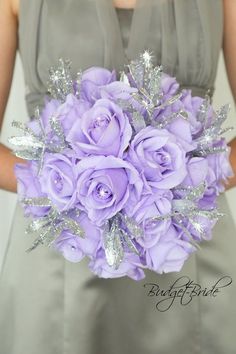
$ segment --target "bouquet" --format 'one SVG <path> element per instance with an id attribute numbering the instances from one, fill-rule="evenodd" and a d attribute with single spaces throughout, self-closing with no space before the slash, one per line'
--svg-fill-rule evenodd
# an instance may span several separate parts
<path id="1" fill-rule="evenodd" d="M 36 106 L 34 117 L 25 124 L 14 121 L 13 125 L 22 132 L 20 136 L 13 136 L 9 140 L 15 147 L 14 153 L 28 162 L 15 165 L 19 201 L 23 206 L 25 216 L 31 218 L 26 232 L 35 235 L 35 239 L 26 251 L 31 251 L 43 244 L 62 254 L 68 261 L 79 262 L 85 257 L 89 258 L 88 268 L 99 277 L 108 278 L 127 276 L 137 281 L 145 277 L 144 269 L 149 269 L 157 273 L 178 272 L 191 254 L 199 249 L 202 241 L 211 239 L 213 226 L 222 215 L 217 209 L 217 197 L 224 189 L 224 182 L 233 174 L 229 161 L 229 149 L 222 135 L 227 129 L 221 128 L 229 110 L 229 105 L 222 106 L 218 111 L 214 111 L 209 97 L 192 97 L 191 90 L 181 89 L 175 78 L 164 73 L 161 66 L 154 66 L 151 51 L 145 51 L 135 60 L 130 61 L 119 74 L 118 80 L 116 71 L 98 67 L 92 67 L 72 77 L 69 61 L 60 59 L 58 66 L 49 70 L 48 90 L 41 110 Z"/>

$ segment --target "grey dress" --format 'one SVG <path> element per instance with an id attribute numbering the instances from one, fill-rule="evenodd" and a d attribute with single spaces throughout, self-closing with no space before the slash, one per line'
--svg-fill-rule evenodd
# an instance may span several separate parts
<path id="1" fill-rule="evenodd" d="M 146 278 L 138 282 L 129 278 L 109 279 L 98 278 L 87 269 L 87 259 L 75 264 L 66 261 L 63 257 L 47 248 L 42 247 L 28 254 L 24 253 L 33 240 L 24 233 L 27 224 L 20 206 L 16 207 L 0 280 L 0 354 L 191 354 L 236 354 L 235 326 L 236 322 L 236 281 L 236 235 L 235 228 L 225 196 L 221 195 L 219 203 L 221 210 L 226 213 L 215 228 L 212 241 L 202 243 L 202 249 L 189 258 L 180 273 L 174 272 L 162 275 L 146 270 Z M 203 96 L 208 88 L 213 92 L 219 54 L 222 42 L 223 22 L 222 0 L 138 0 L 133 15 L 131 10 L 115 10 L 110 0 L 20 0 L 19 47 L 24 69 L 26 88 L 26 101 L 30 117 L 36 105 L 42 105 L 48 74 L 48 68 L 56 63 L 59 57 L 70 58 L 73 63 L 73 70 L 84 69 L 93 65 L 119 69 L 130 59 L 146 48 L 153 50 L 156 63 L 163 65 L 165 71 L 177 77 L 183 87 L 191 87 L 194 94 Z M 222 276 L 230 276 L 233 280 L 232 284 L 224 288 L 215 296 L 196 296 L 187 304 L 176 299 L 167 311 L 160 311 L 155 307 L 161 296 L 151 296 L 147 283 L 159 284 L 161 289 L 166 290 L 181 276 L 186 276 L 209 290 Z"/>

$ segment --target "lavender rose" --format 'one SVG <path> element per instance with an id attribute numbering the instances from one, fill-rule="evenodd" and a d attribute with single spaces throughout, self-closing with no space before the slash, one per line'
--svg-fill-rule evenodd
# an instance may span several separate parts
<path id="1" fill-rule="evenodd" d="M 99 99 L 91 109 L 84 113 L 82 117 L 75 122 L 67 136 L 67 140 L 70 142 L 78 157 L 84 157 L 92 154 L 97 155 L 113 155 L 118 157 L 122 157 L 124 151 L 127 147 L 131 138 L 132 133 L 132 129 L 128 118 L 119 106 L 107 99 Z"/>
<path id="2" fill-rule="evenodd" d="M 207 176 L 209 167 L 208 166 L 208 162 L 206 158 L 200 157 L 194 157 L 189 159 L 186 166 L 187 168 L 188 173 L 186 177 L 183 182 L 183 185 L 186 185 L 195 187 L 206 181 Z"/>
<path id="3" fill-rule="evenodd" d="M 200 208 L 209 209 L 213 209 L 211 208 L 217 207 L 217 196 L 225 190 L 225 185 L 223 184 L 228 182 L 228 178 L 233 176 L 233 171 L 229 160 L 230 148 L 224 152 L 219 153 L 211 154 L 206 157 L 206 160 L 208 164 L 208 169 L 206 177 L 206 181 L 207 187 L 203 196 L 199 201 L 198 204 Z M 213 146 L 223 147 L 227 146 L 226 142 L 223 138 L 222 140 L 215 144 Z"/>
<path id="4" fill-rule="evenodd" d="M 42 133 L 42 127 L 43 129 L 45 134 L 48 138 L 48 141 L 54 141 L 55 138 L 51 128 L 50 121 L 51 117 L 54 116 L 58 108 L 59 106 L 60 108 L 61 103 L 59 100 L 50 98 L 51 97 L 46 96 L 44 99 L 44 107 L 42 110 L 41 115 L 40 113 L 41 122 L 37 119 L 30 119 L 26 124 L 27 127 L 31 130 L 39 137 Z"/>
<path id="5" fill-rule="evenodd" d="M 202 198 L 198 202 L 198 207 L 205 209 L 211 209 L 216 206 L 216 190 L 213 186 L 215 182 L 214 172 L 209 166 L 207 158 L 203 157 L 194 157 L 189 159 L 187 163 L 187 167 L 188 173 L 182 184 L 188 186 L 196 187 L 204 182 L 206 186 L 204 194 Z M 184 198 L 184 194 L 179 191 L 174 193 L 178 198 Z"/>
<path id="6" fill-rule="evenodd" d="M 81 249 L 79 241 L 79 236 L 73 235 L 71 232 L 67 231 L 63 231 L 59 237 L 54 241 L 53 246 L 54 249 L 59 252 L 64 256 L 64 258 L 73 263 L 79 262 L 84 258 L 84 254 Z"/>
<path id="7" fill-rule="evenodd" d="M 80 119 L 84 112 L 88 110 L 92 105 L 88 102 L 77 98 L 72 94 L 68 94 L 65 101 L 63 104 L 59 101 L 54 99 L 51 100 L 47 103 L 42 111 L 41 116 L 44 128 L 46 133 L 52 136 L 53 134 L 50 123 L 51 116 L 55 116 L 59 121 L 66 136 L 74 123 Z"/>
<path id="8" fill-rule="evenodd" d="M 178 233 L 174 227 L 171 225 L 168 231 L 153 247 L 146 249 L 146 260 L 148 268 L 149 268 L 161 274 L 171 272 L 176 272 L 180 271 L 184 263 L 187 259 L 191 253 L 193 253 L 196 249 L 189 242 L 179 239 Z"/>
<path id="9" fill-rule="evenodd" d="M 188 230 L 191 234 L 193 238 L 199 242 L 203 240 L 208 240 L 208 241 L 212 239 L 212 230 L 215 225 L 217 222 L 217 220 L 216 219 L 212 219 L 212 220 L 206 217 L 200 216 L 195 216 L 194 220 L 201 225 L 201 232 L 200 230 L 195 228 L 191 223 L 190 221 L 188 225 L 186 225 L 186 226 Z"/>
<path id="10" fill-rule="evenodd" d="M 112 72 L 107 69 L 98 67 L 91 67 L 83 72 L 80 91 L 81 91 L 80 97 L 84 100 L 85 100 L 93 104 L 97 99 L 101 98 L 101 93 L 100 95 L 101 87 L 108 85 L 116 80 L 116 73 L 114 69 Z"/>
<path id="11" fill-rule="evenodd" d="M 143 267 L 138 256 L 134 254 L 128 253 L 130 254 L 126 254 L 118 269 L 116 270 L 109 266 L 106 261 L 105 252 L 102 247 L 98 251 L 95 257 L 90 261 L 89 266 L 90 270 L 94 273 L 103 278 L 116 278 L 120 277 L 127 276 L 134 280 L 138 281 L 145 278 L 145 272 L 139 267 Z"/>
<path id="12" fill-rule="evenodd" d="M 172 77 L 165 73 L 162 74 L 161 86 L 161 90 L 163 94 L 163 98 L 162 100 L 163 102 L 177 94 L 177 92 L 179 88 L 179 83 L 177 82 L 175 77 Z"/>
<path id="13" fill-rule="evenodd" d="M 143 172 L 150 186 L 162 189 L 167 189 L 175 187 L 183 181 L 187 174 L 186 163 L 186 153 L 176 137 L 165 129 L 160 130 L 149 126 L 139 131 L 131 142 L 126 158 L 129 161 L 141 172 Z"/>
<path id="14" fill-rule="evenodd" d="M 216 208 L 217 206 L 217 195 L 216 188 L 213 186 L 208 186 L 206 189 L 206 190 L 203 197 L 198 201 L 198 204 L 199 208 L 205 209 L 209 209 Z"/>
<path id="15" fill-rule="evenodd" d="M 40 116 L 41 116 L 42 123 L 46 134 L 50 133 L 51 132 L 50 119 L 56 112 L 59 107 L 60 107 L 61 103 L 60 101 L 56 99 L 52 99 L 46 98 L 45 100 L 45 104 Z M 32 123 L 30 122 L 29 122 L 30 124 Z"/>
<path id="16" fill-rule="evenodd" d="M 66 97 L 66 101 L 57 109 L 56 115 L 59 119 L 63 128 L 65 135 L 67 135 L 74 123 L 78 121 L 82 116 L 91 106 L 88 102 L 80 99 L 77 99 L 74 95 L 70 94 Z"/>
<path id="17" fill-rule="evenodd" d="M 132 200 L 126 208 L 124 209 L 128 216 L 133 218 L 143 228 L 144 232 L 144 236 L 137 238 L 137 242 L 144 248 L 149 248 L 158 242 L 161 236 L 165 235 L 169 228 L 171 224 L 171 220 L 169 219 L 158 221 L 151 221 L 151 218 L 159 216 L 167 215 L 171 213 L 172 207 L 171 203 L 173 196 L 170 190 L 156 190 L 151 194 L 143 194 L 139 200 Z"/>
<path id="18" fill-rule="evenodd" d="M 19 201 L 23 198 L 46 197 L 46 194 L 43 193 L 37 176 L 38 168 L 37 163 L 33 161 L 22 164 L 16 164 L 14 168 L 15 175 L 17 179 L 17 192 Z M 39 217 L 44 216 L 49 212 L 50 208 L 46 207 L 26 206 L 24 204 L 24 215 L 27 216 Z"/>
<path id="19" fill-rule="evenodd" d="M 132 101 L 132 93 L 137 92 L 137 89 L 132 87 L 128 85 L 123 82 L 117 81 L 116 81 L 104 86 L 103 85 L 100 89 L 100 92 L 101 98 L 106 98 L 111 100 L 114 101 L 121 99 L 121 100 Z"/>
<path id="20" fill-rule="evenodd" d="M 202 132 L 204 128 L 209 128 L 214 118 L 215 113 L 212 106 L 209 106 L 208 111 L 207 117 L 207 121 L 204 124 L 197 119 L 197 116 L 201 106 L 205 100 L 201 97 L 195 96 L 193 98 L 191 91 L 191 90 L 184 89 L 182 92 L 182 95 L 180 99 L 183 105 L 183 109 L 187 112 L 188 116 L 188 121 L 190 122 L 191 128 L 191 132 L 194 137 L 195 138 L 199 136 Z"/>
<path id="21" fill-rule="evenodd" d="M 178 138 L 179 142 L 182 146 L 186 152 L 192 151 L 196 147 L 196 143 L 194 142 L 192 138 L 191 125 L 188 118 L 180 114 L 175 119 L 171 120 L 169 124 L 166 127 L 167 130 Z M 184 106 L 180 99 L 170 105 L 166 106 L 168 107 L 162 108 L 158 107 L 154 110 L 153 117 L 157 122 L 161 122 L 165 121 L 167 117 L 171 116 L 172 114 L 176 114 L 182 111 L 186 116 L 187 112 L 185 110 Z"/>
<path id="22" fill-rule="evenodd" d="M 52 201 L 56 207 L 60 211 L 64 211 L 69 209 L 75 206 L 76 202 L 76 185 L 77 179 L 76 160 L 72 157 L 67 156 L 65 150 L 65 154 L 55 153 L 46 153 L 44 157 L 44 162 L 42 170 L 39 179 L 41 186 L 42 190 Z"/>
<path id="23" fill-rule="evenodd" d="M 159 104 L 161 105 L 163 104 L 174 95 L 177 94 L 178 88 L 179 90 L 179 85 L 174 77 L 170 77 L 170 76 L 164 73 L 162 73 L 162 77 L 160 85 L 161 85 L 160 89 L 162 97 L 160 100 Z M 134 108 L 141 113 L 142 116 L 146 119 L 148 119 L 148 113 L 144 106 L 140 104 L 137 100 L 133 98 L 131 101 Z M 127 75 L 128 81 L 132 87 L 138 87 L 138 88 L 142 87 L 143 82 L 142 84 L 141 81 L 137 86 L 137 83 L 133 80 L 132 76 L 129 72 Z M 160 114 L 166 115 L 163 113 L 167 113 L 168 112 L 162 109 L 158 108 L 154 110 L 154 119 L 156 118 L 157 119 Z M 180 101 L 178 101 L 179 105 L 183 106 L 182 105 Z"/>
<path id="24" fill-rule="evenodd" d="M 214 185 L 216 189 L 217 195 L 225 190 L 224 182 L 228 182 L 227 181 L 229 177 L 233 177 L 234 174 L 230 162 L 229 157 L 230 153 L 230 149 L 227 145 L 227 144 L 224 138 L 213 146 L 218 147 L 227 148 L 227 151 L 219 153 L 211 154 L 207 155 L 207 159 L 209 166 L 209 167 L 212 171 L 214 175 L 215 179 L 214 183 L 211 184 Z"/>
<path id="25" fill-rule="evenodd" d="M 101 230 L 91 223 L 86 214 L 82 212 L 77 220 L 84 231 L 85 235 L 84 239 L 83 237 L 73 235 L 70 231 L 67 230 L 63 231 L 61 235 L 54 241 L 53 246 L 58 252 L 62 253 L 65 258 L 66 259 L 72 262 L 78 262 L 82 260 L 86 256 L 92 258 L 97 250 L 101 242 Z"/>
<path id="26" fill-rule="evenodd" d="M 81 87 L 80 89 L 81 93 L 80 97 L 84 100 L 89 102 L 90 104 L 94 104 L 98 99 L 105 98 L 115 101 L 118 99 L 127 100 L 131 99 L 131 94 L 137 91 L 137 89 L 124 82 L 116 81 L 116 73 L 114 70 L 111 72 L 106 69 L 98 67 L 92 67 L 84 72 L 82 76 Z"/>
<path id="27" fill-rule="evenodd" d="M 141 194 L 143 186 L 143 182 L 139 176 L 138 171 L 129 163 L 118 158 L 111 156 L 106 157 L 102 156 L 92 156 L 81 160 L 77 166 L 78 179 L 76 188 L 77 192 L 78 207 L 86 211 L 90 220 L 100 226 L 103 224 L 104 220 L 110 218 L 120 211 L 128 201 L 131 193 L 136 193 L 138 198 Z"/>
<path id="28" fill-rule="evenodd" d="M 199 134 L 198 133 L 202 132 L 203 125 L 202 124 L 198 119 L 197 121 L 197 114 L 203 102 L 203 98 L 197 96 L 193 97 L 192 98 L 191 90 L 186 90 L 186 89 L 182 91 L 181 101 L 183 104 L 185 110 L 188 114 L 188 121 L 190 122 L 191 132 L 193 136 L 197 136 Z"/>
<path id="29" fill-rule="evenodd" d="M 180 86 L 175 77 L 172 77 L 167 74 L 163 72 L 162 74 L 161 81 L 161 85 L 160 90 L 162 94 L 162 98 L 161 101 L 162 103 L 168 99 L 174 96 L 177 92 Z M 141 88 L 144 84 L 143 80 L 138 81 L 140 82 L 134 81 L 134 80 L 130 72 L 128 72 L 127 75 L 128 81 L 131 86 Z"/>

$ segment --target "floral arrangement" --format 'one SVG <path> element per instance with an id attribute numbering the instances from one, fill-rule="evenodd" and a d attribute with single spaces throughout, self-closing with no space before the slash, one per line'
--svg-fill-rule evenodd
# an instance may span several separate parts
<path id="1" fill-rule="evenodd" d="M 8 140 L 16 147 L 14 153 L 28 162 L 15 165 L 19 200 L 23 207 L 25 216 L 32 218 L 26 231 L 37 235 L 28 253 L 41 244 L 51 247 L 72 262 L 80 262 L 86 255 L 89 259 L 89 269 L 99 277 L 108 278 L 127 276 L 135 280 L 143 279 L 147 268 L 159 273 L 178 272 L 191 254 L 199 249 L 202 240 L 211 240 L 213 227 L 221 215 L 217 208 L 217 197 L 224 189 L 224 182 L 233 174 L 229 161 L 229 149 L 222 135 L 227 129 L 221 128 L 229 110 L 228 104 L 214 111 L 209 98 L 193 97 L 190 90 L 181 90 L 175 78 L 164 73 L 161 66 L 154 66 L 151 52 L 145 51 L 135 60 L 131 61 L 117 79 L 117 72 L 95 66 L 77 74 L 75 79 L 71 73 L 69 61 L 60 59 L 58 67 L 50 69 L 47 93 L 43 109 L 36 108 L 34 117 L 25 124 L 13 121 L 13 125 L 23 133 Z"/>

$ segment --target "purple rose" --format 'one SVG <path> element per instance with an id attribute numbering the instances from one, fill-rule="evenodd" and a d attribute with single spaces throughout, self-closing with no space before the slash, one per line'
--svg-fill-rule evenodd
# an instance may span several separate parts
<path id="1" fill-rule="evenodd" d="M 162 73 L 161 86 L 160 88 L 162 96 L 159 103 L 160 105 L 164 103 L 176 94 L 179 88 L 179 84 L 177 83 L 176 79 L 164 73 Z M 148 118 L 148 114 L 146 109 L 137 100 L 133 99 L 131 101 L 134 108 L 141 113 L 141 114 L 144 118 Z M 157 119 L 159 118 L 158 116 L 162 114 L 163 116 L 167 115 L 164 113 L 169 113 L 168 111 L 169 107 L 167 110 L 158 108 L 154 110 L 154 114 L 153 117 Z M 127 75 L 129 83 L 134 87 L 139 87 L 139 89 L 142 85 L 135 83 L 130 73 L 127 74 Z M 182 106 L 181 101 L 177 101 L 178 107 Z"/>
<path id="2" fill-rule="evenodd" d="M 214 176 L 214 182 L 210 185 L 214 185 L 216 189 L 217 194 L 222 193 L 225 189 L 224 182 L 228 182 L 227 181 L 229 177 L 233 177 L 234 175 L 231 164 L 230 163 L 229 157 L 230 153 L 230 148 L 229 146 L 227 151 L 213 154 L 209 154 L 207 157 L 209 167 L 212 171 Z M 227 146 L 225 139 L 221 140 L 213 146 L 218 147 L 226 148 Z"/>
<path id="3" fill-rule="evenodd" d="M 132 98 L 131 94 L 137 91 L 137 89 L 132 87 L 126 83 L 120 81 L 116 81 L 116 72 L 114 71 L 110 72 L 109 70 L 102 68 L 94 67 L 87 70 L 83 73 L 81 84 L 81 98 L 93 104 L 99 99 L 104 98 L 114 101 L 118 99 L 128 100 Z"/>
<path id="4" fill-rule="evenodd" d="M 201 183 L 206 182 L 206 180 L 208 172 L 208 162 L 206 158 L 200 157 L 193 157 L 192 159 L 191 157 L 187 163 L 187 169 L 188 173 L 182 184 L 185 185 L 196 187 L 200 185 Z"/>
<path id="5" fill-rule="evenodd" d="M 206 182 L 207 186 L 203 196 L 198 203 L 199 207 L 205 209 L 211 209 L 217 207 L 217 196 L 225 190 L 224 183 L 227 183 L 227 179 L 233 176 L 233 171 L 229 160 L 230 148 L 227 150 L 229 151 L 212 154 L 210 154 L 205 158 L 208 164 L 208 169 L 206 177 Z M 226 142 L 223 138 L 222 140 L 215 144 L 213 146 L 223 147 L 227 146 Z"/>
<path id="6" fill-rule="evenodd" d="M 183 149 L 187 152 L 193 151 L 197 146 L 197 144 L 193 141 L 191 133 L 191 127 L 188 120 L 185 119 L 181 117 L 174 119 L 166 128 L 167 130 L 178 138 L 179 143 L 182 145 Z"/>
<path id="7" fill-rule="evenodd" d="M 44 107 L 42 110 L 40 115 L 45 132 L 47 133 L 51 132 L 50 122 L 50 118 L 56 114 L 58 108 L 60 107 L 61 103 L 60 101 L 56 99 L 52 99 L 46 98 Z"/>
<path id="8" fill-rule="evenodd" d="M 216 208 L 217 206 L 217 195 L 216 188 L 213 186 L 208 186 L 206 189 L 206 190 L 203 197 L 198 201 L 198 204 L 199 208 L 205 209 L 209 209 Z"/>
<path id="9" fill-rule="evenodd" d="M 71 262 L 75 262 L 73 263 L 79 262 L 84 258 L 84 254 L 81 249 L 79 241 L 80 236 L 73 235 L 70 231 L 63 231 L 59 237 L 54 241 L 53 246 L 54 247 L 56 251 L 60 252 L 64 257 L 66 259 Z"/>
<path id="10" fill-rule="evenodd" d="M 82 117 L 75 122 L 68 135 L 67 139 L 71 144 L 73 148 L 76 152 L 78 157 L 81 157 L 92 154 L 97 155 L 113 155 L 118 157 L 122 157 L 124 151 L 128 146 L 132 133 L 132 129 L 127 116 L 124 113 L 120 107 L 114 103 L 106 99 L 99 99 L 91 109 L 84 113 Z"/>
<path id="11" fill-rule="evenodd" d="M 202 157 L 193 157 L 188 160 L 187 165 L 187 169 L 188 173 L 186 177 L 182 183 L 182 185 L 196 187 L 203 183 L 203 181 L 206 185 L 205 192 L 203 193 L 206 193 L 208 189 L 208 177 L 209 171 L 208 162 L 206 158 Z M 186 194 L 181 191 L 175 191 L 174 193 L 175 197 L 183 199 L 185 195 Z M 201 202 L 202 198 L 199 201 L 199 207 L 202 206 Z M 211 199 L 210 201 L 210 207 L 214 206 L 213 205 Z M 205 209 L 205 205 L 203 208 Z"/>
<path id="12" fill-rule="evenodd" d="M 147 266 L 158 273 L 179 272 L 182 268 L 184 263 L 192 252 L 196 250 L 189 242 L 179 239 L 178 233 L 175 228 L 171 226 L 166 234 L 152 247 L 146 250 L 146 258 Z"/>
<path id="13" fill-rule="evenodd" d="M 203 98 L 196 96 L 197 97 L 192 97 L 191 90 L 184 89 L 182 92 L 181 102 L 183 103 L 185 111 L 187 112 L 188 116 L 188 121 L 190 122 L 191 130 L 192 135 L 195 136 L 202 131 L 203 126 L 201 122 L 197 120 L 197 115 L 202 104 L 204 100 Z"/>
<path id="14" fill-rule="evenodd" d="M 53 246 L 56 250 L 63 254 L 66 259 L 72 262 L 77 262 L 81 261 L 84 256 L 88 256 L 92 258 L 100 244 L 101 240 L 101 230 L 91 223 L 86 214 L 82 212 L 77 219 L 80 225 L 84 232 L 84 238 L 74 235 L 69 231 L 63 231 L 61 235 L 54 241 Z"/>
<path id="15" fill-rule="evenodd" d="M 170 190 L 157 190 L 153 193 L 144 195 L 138 200 L 130 202 L 129 204 L 125 209 L 125 211 L 129 217 L 131 217 L 143 228 L 144 232 L 144 236 L 137 238 L 137 242 L 144 248 L 149 248 L 158 242 L 161 236 L 165 235 L 169 228 L 171 224 L 171 220 L 169 219 L 158 221 L 151 221 L 151 218 L 159 216 L 167 215 L 171 213 L 172 207 L 171 203 L 173 196 Z"/>
<path id="16" fill-rule="evenodd" d="M 108 265 L 106 260 L 104 248 L 100 248 L 97 253 L 95 257 L 90 261 L 89 266 L 90 270 L 94 273 L 98 275 L 98 277 L 107 278 L 116 278 L 120 277 L 127 276 L 134 280 L 138 281 L 145 278 L 145 272 L 139 267 L 143 267 L 137 255 L 133 253 L 126 253 L 123 260 L 119 266 L 117 270 Z"/>
<path id="17" fill-rule="evenodd" d="M 59 211 L 64 211 L 69 209 L 75 206 L 76 200 L 76 187 L 77 179 L 76 160 L 67 156 L 65 150 L 65 154 L 55 153 L 46 153 L 44 157 L 44 162 L 41 173 L 39 179 L 41 186 L 42 190 L 52 201 Z"/>
<path id="18" fill-rule="evenodd" d="M 101 87 L 105 86 L 115 81 L 116 81 L 116 72 L 113 70 L 112 72 L 107 69 L 98 67 L 91 67 L 83 72 L 80 91 L 81 91 L 80 97 L 85 100 L 93 104 L 97 99 L 101 98 Z"/>
<path id="19" fill-rule="evenodd" d="M 193 142 L 191 130 L 191 126 L 188 118 L 186 119 L 183 115 L 179 115 L 172 120 L 170 122 L 166 127 L 167 130 L 178 138 L 179 142 L 183 148 L 187 152 L 192 151 L 197 146 L 195 142 Z M 183 104 L 180 99 L 170 105 L 163 108 L 158 107 L 154 110 L 153 117 L 157 122 L 165 121 L 168 117 L 181 111 L 185 111 Z"/>
<path id="20" fill-rule="evenodd" d="M 14 170 L 17 181 L 17 192 L 19 200 L 23 198 L 45 197 L 46 196 L 42 191 L 40 184 L 37 177 L 38 167 L 36 162 L 32 161 L 31 162 L 27 161 L 27 163 L 19 163 L 15 164 Z M 49 213 L 50 208 L 46 207 L 26 206 L 24 204 L 24 215 L 27 216 L 40 217 L 44 216 Z"/>
<path id="21" fill-rule="evenodd" d="M 198 202 L 198 207 L 205 209 L 211 209 L 216 206 L 216 191 L 213 185 L 215 181 L 214 174 L 212 170 L 209 166 L 207 158 L 203 157 L 194 157 L 189 159 L 187 166 L 188 174 L 182 184 L 187 186 L 198 187 L 201 183 L 205 182 L 206 186 L 204 194 L 202 198 Z M 183 196 L 182 192 L 175 192 L 175 196 L 176 195 L 180 197 L 184 197 Z"/>
<path id="22" fill-rule="evenodd" d="M 176 95 L 179 88 L 179 83 L 177 82 L 175 77 L 172 77 L 165 73 L 162 73 L 161 88 L 161 90 L 163 94 L 163 101 L 164 101 Z"/>
<path id="23" fill-rule="evenodd" d="M 69 94 L 66 98 L 66 100 L 58 109 L 56 113 L 56 115 L 59 119 L 63 129 L 66 136 L 75 122 L 79 121 L 82 116 L 91 106 L 88 102 L 84 101 L 85 100 L 77 99 L 73 94 Z"/>
<path id="24" fill-rule="evenodd" d="M 132 93 L 137 92 L 137 89 L 132 87 L 128 85 L 123 82 L 117 81 L 116 81 L 106 85 L 102 86 L 100 89 L 100 94 L 101 98 L 106 98 L 110 100 L 115 101 L 119 99 L 128 101 L 128 100 L 132 101 Z"/>
<path id="25" fill-rule="evenodd" d="M 44 134 L 48 136 L 48 140 L 52 140 L 53 136 L 52 130 L 50 124 L 50 118 L 55 115 L 55 114 L 57 110 L 59 106 L 60 107 L 61 103 L 59 100 L 50 98 L 47 96 L 45 96 L 44 101 L 44 106 L 40 115 L 42 125 L 41 125 L 39 120 L 34 117 L 26 123 L 27 127 L 31 129 L 33 131 L 35 135 L 40 136 L 42 135 L 42 128 L 43 126 Z"/>
<path id="26" fill-rule="evenodd" d="M 50 121 L 51 117 L 54 116 L 58 119 L 66 136 L 74 123 L 80 119 L 84 112 L 90 108 L 91 104 L 85 101 L 76 98 L 73 94 L 68 94 L 65 101 L 63 104 L 59 101 L 54 99 L 50 100 L 45 106 L 41 113 L 41 117 L 45 131 L 50 136 L 54 135 L 51 128 Z"/>
<path id="27" fill-rule="evenodd" d="M 183 91 L 182 89 L 182 95 L 180 99 L 183 105 L 183 109 L 187 112 L 188 116 L 188 120 L 190 123 L 191 128 L 191 132 L 194 138 L 195 138 L 199 137 L 205 128 L 209 128 L 215 118 L 215 113 L 213 108 L 212 105 L 209 105 L 208 110 L 206 121 L 202 122 L 198 121 L 198 116 L 201 106 L 204 102 L 205 98 L 200 97 L 196 96 L 192 96 L 192 94 L 191 90 L 184 89 Z"/>
<path id="28" fill-rule="evenodd" d="M 162 101 L 163 102 L 170 98 L 176 94 L 180 86 L 175 77 L 172 77 L 167 74 L 163 72 L 162 74 L 161 81 L 161 86 L 160 88 L 163 96 Z M 141 87 L 144 85 L 143 79 L 138 82 L 133 80 L 133 78 L 129 71 L 127 74 L 128 82 L 129 82 L 131 86 L 140 88 Z"/>
<path id="29" fill-rule="evenodd" d="M 188 230 L 191 234 L 193 238 L 199 242 L 203 240 L 208 240 L 208 241 L 212 239 L 212 230 L 215 225 L 217 221 L 217 219 L 212 219 L 212 220 L 206 217 L 200 216 L 195 216 L 193 220 L 201 225 L 201 232 L 192 225 L 190 221 L 188 225 L 186 225 L 186 226 Z"/>
<path id="30" fill-rule="evenodd" d="M 187 174 L 186 163 L 186 153 L 176 137 L 165 129 L 160 130 L 149 126 L 139 131 L 131 142 L 127 155 L 127 160 L 131 162 L 136 167 L 138 171 L 143 172 L 150 186 L 157 188 L 164 189 L 172 188 L 178 185 L 183 181 Z"/>
<path id="31" fill-rule="evenodd" d="M 77 166 L 78 181 L 77 184 L 77 198 L 79 202 L 78 206 L 87 212 L 89 218 L 99 226 L 103 224 L 104 220 L 110 218 L 120 211 L 128 201 L 131 193 L 137 193 L 137 196 L 141 194 L 143 186 L 143 183 L 136 169 L 129 163 L 118 158 L 111 156 L 106 157 L 102 156 L 92 156 L 81 160 Z"/>

